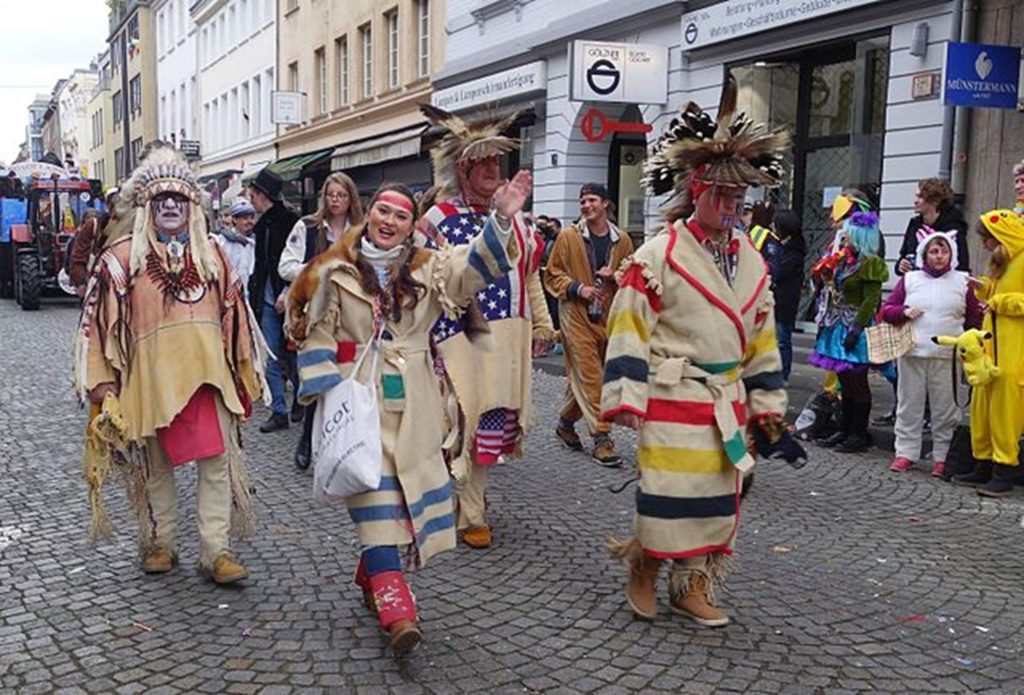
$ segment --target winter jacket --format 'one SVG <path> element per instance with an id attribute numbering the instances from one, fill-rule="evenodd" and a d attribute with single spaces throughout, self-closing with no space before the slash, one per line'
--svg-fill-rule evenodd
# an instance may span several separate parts
<path id="1" fill-rule="evenodd" d="M 258 321 L 264 304 L 264 295 L 266 284 L 269 280 L 275 298 L 279 296 L 287 283 L 281 277 L 278 271 L 278 264 L 289 234 L 299 219 L 297 215 L 286 207 L 282 202 L 278 201 L 259 218 L 253 230 L 253 235 L 256 240 L 256 264 L 250 282 L 250 301 Z"/>
<path id="2" fill-rule="evenodd" d="M 780 244 L 781 250 L 771 268 L 773 275 L 773 290 L 775 302 L 774 311 L 776 322 L 791 325 L 795 323 L 800 301 L 800 297 L 804 279 L 804 268 L 805 256 L 803 252 L 785 244 Z"/>

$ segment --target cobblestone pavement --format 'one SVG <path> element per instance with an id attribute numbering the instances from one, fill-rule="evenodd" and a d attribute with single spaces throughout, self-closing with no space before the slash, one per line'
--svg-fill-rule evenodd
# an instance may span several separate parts
<path id="1" fill-rule="evenodd" d="M 290 450 L 298 429 L 263 436 L 248 424 L 246 442 L 258 490 L 259 532 L 237 546 L 253 577 L 240 589 L 216 589 L 193 572 L 197 552 L 191 492 L 183 496 L 183 564 L 168 576 L 146 577 L 137 570 L 132 529 L 118 488 L 106 494 L 118 529 L 115 541 L 93 547 L 84 538 L 88 515 L 84 483 L 78 473 L 84 417 L 70 394 L 68 364 L 75 309 L 52 304 L 31 315 L 4 301 L 0 306 L 0 475 L 0 687 L 3 692 L 419 692 L 828 692 L 1020 692 L 1023 687 L 1020 499 L 984 503 L 973 493 L 934 481 L 921 470 L 898 476 L 887 471 L 883 452 L 841 458 L 816 448 L 806 470 L 764 466 L 743 512 L 738 565 L 723 599 L 736 620 L 722 631 L 700 630 L 669 613 L 663 595 L 660 618 L 651 625 L 633 619 L 622 598 L 623 571 L 605 557 L 600 543 L 608 533 L 629 533 L 632 493 L 611 494 L 606 486 L 626 480 L 629 471 L 597 468 L 584 456 L 559 450 L 549 432 L 564 383 L 554 374 L 536 375 L 539 427 L 527 443 L 528 458 L 494 469 L 489 506 L 497 544 L 488 551 L 459 550 L 440 556 L 414 578 L 427 640 L 409 659 L 397 661 L 386 652 L 384 638 L 349 581 L 356 560 L 352 529 L 343 508 L 312 503 L 309 478 L 293 470 Z M 615 433 L 624 454 L 632 455 L 631 437 Z"/>

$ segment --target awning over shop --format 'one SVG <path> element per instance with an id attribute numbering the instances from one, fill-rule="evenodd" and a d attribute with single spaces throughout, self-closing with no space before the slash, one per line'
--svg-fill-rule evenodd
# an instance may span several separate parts
<path id="1" fill-rule="evenodd" d="M 428 126 L 423 124 L 341 146 L 334 150 L 331 166 L 332 170 L 346 170 L 393 160 L 420 155 L 421 136 Z"/>
<path id="2" fill-rule="evenodd" d="M 222 192 L 221 196 L 222 206 L 230 205 L 238 196 L 241 192 L 243 187 L 249 184 L 261 170 L 267 166 L 267 162 L 263 161 L 258 163 L 247 165 L 241 175 L 236 177 L 228 188 Z"/>
<path id="3" fill-rule="evenodd" d="M 268 168 L 279 175 L 285 181 L 293 181 L 301 177 L 303 170 L 319 163 L 331 156 L 335 152 L 335 148 L 327 148 L 312 152 L 278 160 L 271 164 Z"/>

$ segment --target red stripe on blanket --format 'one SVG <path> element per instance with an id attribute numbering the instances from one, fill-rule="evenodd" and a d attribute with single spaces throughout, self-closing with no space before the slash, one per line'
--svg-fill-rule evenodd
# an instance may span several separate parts
<path id="1" fill-rule="evenodd" d="M 662 308 L 661 299 L 659 295 L 647 285 L 646 279 L 644 278 L 642 266 L 638 265 L 632 265 L 623 275 L 619 287 L 622 288 L 631 288 L 643 294 L 647 299 L 650 306 L 656 313 L 660 313 Z"/>
<path id="2" fill-rule="evenodd" d="M 711 426 L 715 424 L 713 403 L 707 402 L 661 399 L 651 398 L 648 402 L 647 412 L 645 417 L 648 421 L 703 426 Z M 732 405 L 738 423 L 741 427 L 746 424 L 747 415 L 745 405 L 738 401 L 733 401 Z"/>
<path id="3" fill-rule="evenodd" d="M 352 341 L 341 341 L 336 343 L 336 359 L 338 363 L 350 363 L 355 361 L 357 348 L 356 342 Z"/>

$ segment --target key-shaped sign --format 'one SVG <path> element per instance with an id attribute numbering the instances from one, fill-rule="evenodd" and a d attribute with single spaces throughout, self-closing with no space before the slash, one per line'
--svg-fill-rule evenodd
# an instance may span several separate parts
<path id="1" fill-rule="evenodd" d="M 645 134 L 650 132 L 653 128 L 652 124 L 615 121 L 608 118 L 597 108 L 590 108 L 584 115 L 581 124 L 581 130 L 586 140 L 590 142 L 599 142 L 609 135 L 616 133 L 634 133 Z"/>

